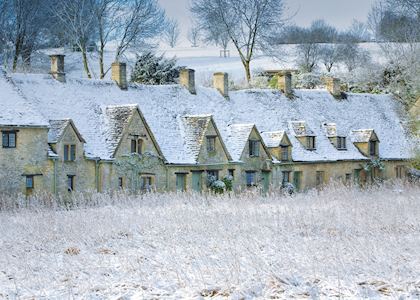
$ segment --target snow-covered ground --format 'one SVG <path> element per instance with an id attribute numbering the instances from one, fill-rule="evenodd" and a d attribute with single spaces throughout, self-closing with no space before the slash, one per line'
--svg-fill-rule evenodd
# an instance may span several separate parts
<path id="1" fill-rule="evenodd" d="M 200 85 L 207 85 L 211 82 L 212 74 L 216 72 L 227 72 L 232 80 L 238 83 L 245 81 L 244 69 L 239 57 L 238 53 L 234 47 L 230 47 L 230 57 L 226 58 L 220 57 L 220 48 L 213 46 L 202 46 L 194 48 L 184 44 L 174 48 L 169 48 L 166 46 L 161 46 L 156 50 L 157 54 L 162 54 L 168 58 L 176 57 L 178 61 L 178 65 L 188 67 L 196 70 L 196 82 Z M 284 45 L 278 47 L 278 51 L 275 54 L 276 58 L 269 56 L 265 56 L 260 53 L 256 55 L 251 64 L 252 72 L 257 73 L 263 70 L 284 69 L 297 69 L 295 45 Z M 58 52 L 66 54 L 66 73 L 69 78 L 86 78 L 81 61 L 81 53 L 60 49 L 49 49 L 47 50 L 42 50 L 35 54 L 32 60 L 34 71 L 46 73 L 49 69 L 49 58 L 44 54 L 49 54 Z M 375 43 L 365 43 L 360 46 L 369 51 L 374 62 L 378 63 L 384 61 L 379 45 Z M 98 53 L 89 53 L 89 64 L 94 78 L 99 78 Z M 105 67 L 108 68 L 114 60 L 114 48 L 112 44 L 107 48 L 105 55 Z M 128 51 L 122 60 L 126 61 L 130 72 L 135 62 L 135 53 Z M 345 68 L 341 66 L 337 71 L 345 71 Z M 320 63 L 320 71 L 324 71 L 322 67 Z M 106 76 L 110 79 L 110 71 Z"/>
<path id="2" fill-rule="evenodd" d="M 0 212 L 0 299 L 203 299 L 207 297 L 237 299 L 367 298 L 416 299 L 420 296 L 420 216 L 419 187 L 394 185 L 362 191 L 358 189 L 331 187 L 319 193 L 315 191 L 290 197 L 274 194 L 264 198 L 252 193 L 239 196 L 214 197 L 184 194 L 147 195 L 135 198 L 123 197 L 93 196 L 91 207 L 81 204 L 73 210 L 55 210 L 36 206 L 31 208 Z M 0 207 L 5 204 L 5 197 L 0 195 Z"/>

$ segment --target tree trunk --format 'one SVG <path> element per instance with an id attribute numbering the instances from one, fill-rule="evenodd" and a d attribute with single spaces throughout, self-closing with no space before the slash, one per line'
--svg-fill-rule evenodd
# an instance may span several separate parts
<path id="1" fill-rule="evenodd" d="M 100 75 L 100 79 L 104 79 L 105 75 L 104 66 L 104 46 L 101 42 L 99 53 L 99 59 Z"/>
<path id="2" fill-rule="evenodd" d="M 82 49 L 81 48 L 82 53 L 82 57 L 83 61 L 84 69 L 89 79 L 93 78 L 92 77 L 89 69 L 87 57 L 86 50 L 86 48 Z"/>
<path id="3" fill-rule="evenodd" d="M 21 51 L 21 42 L 19 38 L 18 38 L 15 43 L 15 49 L 13 59 L 13 63 L 12 68 L 13 72 L 15 72 L 17 68 L 18 59 Z"/>
<path id="4" fill-rule="evenodd" d="M 251 79 L 250 63 L 251 62 L 246 60 L 242 62 L 244 63 L 243 64 L 245 69 L 246 77 L 248 84 L 250 83 Z"/>
<path id="5" fill-rule="evenodd" d="M 21 55 L 25 71 L 29 71 L 31 67 L 31 56 L 32 50 L 33 52 L 32 46 L 24 46 L 24 47 L 22 50 L 22 51 Z"/>

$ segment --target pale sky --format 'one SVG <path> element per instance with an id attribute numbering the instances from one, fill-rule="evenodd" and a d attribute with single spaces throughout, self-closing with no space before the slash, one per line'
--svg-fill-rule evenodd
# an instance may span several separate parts
<path id="1" fill-rule="evenodd" d="M 286 0 L 286 5 L 288 9 L 286 13 L 289 17 L 295 15 L 291 21 L 301 26 L 308 26 L 313 20 L 320 19 L 325 19 L 330 24 L 340 29 L 344 29 L 351 25 L 353 19 L 365 22 L 370 9 L 375 0 Z M 190 26 L 191 19 L 188 7 L 191 0 L 158 0 L 165 9 L 168 15 L 173 18 L 177 19 L 184 32 L 187 31 Z"/>

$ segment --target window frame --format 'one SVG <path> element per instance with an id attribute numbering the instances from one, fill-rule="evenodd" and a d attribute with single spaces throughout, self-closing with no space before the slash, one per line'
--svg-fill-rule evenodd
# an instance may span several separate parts
<path id="1" fill-rule="evenodd" d="M 378 144 L 376 140 L 372 140 L 370 141 L 369 142 L 369 155 L 372 156 L 376 156 L 378 155 L 377 150 Z"/>
<path id="2" fill-rule="evenodd" d="M 72 162 L 76 161 L 77 149 L 76 144 L 64 144 L 63 147 L 63 160 L 66 162 Z"/>
<path id="3" fill-rule="evenodd" d="M 33 190 L 35 188 L 34 177 L 36 176 L 32 175 L 26 175 L 25 178 L 25 184 L 26 190 Z M 31 184 L 29 186 L 28 184 L 28 180 L 30 180 Z"/>
<path id="4" fill-rule="evenodd" d="M 118 188 L 123 189 L 124 187 L 124 178 L 122 177 L 118 177 Z"/>
<path id="5" fill-rule="evenodd" d="M 17 148 L 17 131 L 15 130 L 3 130 L 2 133 L 2 148 L 7 149 L 13 149 Z M 12 147 L 10 144 L 12 134 L 14 136 L 13 143 Z M 7 144 L 4 142 L 7 141 Z"/>
<path id="6" fill-rule="evenodd" d="M 340 150 L 347 150 L 347 144 L 346 137 L 340 136 L 338 136 L 337 139 L 337 149 Z"/>
<path id="7" fill-rule="evenodd" d="M 67 188 L 68 192 L 73 192 L 74 190 L 75 181 L 74 178 L 75 180 L 75 175 L 67 175 Z"/>
<path id="8" fill-rule="evenodd" d="M 306 136 L 306 149 L 309 150 L 316 150 L 316 137 L 314 136 Z"/>
<path id="9" fill-rule="evenodd" d="M 255 171 L 246 171 L 245 173 L 246 179 L 246 183 L 247 187 L 257 186 L 257 172 Z M 249 181 L 249 178 L 253 179 L 253 181 Z M 249 177 L 250 176 L 252 177 Z"/>
<path id="10" fill-rule="evenodd" d="M 282 187 L 286 187 L 284 186 L 288 183 L 290 183 L 290 179 L 291 171 L 282 171 Z"/>
<path id="11" fill-rule="evenodd" d="M 142 192 L 151 192 L 154 185 L 154 176 L 152 175 L 142 175 L 141 178 L 141 183 L 140 188 Z M 148 183 L 146 186 L 145 182 L 148 181 Z"/>
<path id="12" fill-rule="evenodd" d="M 207 151 L 208 153 L 212 153 L 216 152 L 216 140 L 217 136 L 213 135 L 211 136 L 206 136 L 206 145 Z"/>
<path id="13" fill-rule="evenodd" d="M 233 180 L 235 177 L 235 169 L 228 169 L 228 176 L 231 176 Z"/>
<path id="14" fill-rule="evenodd" d="M 281 157 L 280 155 L 281 161 L 288 161 L 290 160 L 289 155 L 289 146 L 282 145 L 280 146 L 281 150 Z"/>
<path id="15" fill-rule="evenodd" d="M 252 157 L 259 157 L 260 155 L 260 141 L 258 140 L 249 140 L 249 156 Z"/>

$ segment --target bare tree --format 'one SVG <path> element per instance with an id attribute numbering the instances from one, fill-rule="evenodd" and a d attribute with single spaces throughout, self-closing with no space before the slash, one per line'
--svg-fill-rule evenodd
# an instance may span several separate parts
<path id="1" fill-rule="evenodd" d="M 116 33 L 118 43 L 115 55 L 115 60 L 118 61 L 128 48 L 146 44 L 148 40 L 153 38 L 160 34 L 164 30 L 167 23 L 164 11 L 158 4 L 157 0 L 127 0 L 127 4 L 124 8 L 122 13 L 118 17 L 120 24 L 117 28 Z"/>
<path id="2" fill-rule="evenodd" d="M 95 0 L 93 7 L 96 20 L 95 24 L 96 24 L 98 33 L 99 45 L 98 51 L 99 55 L 99 59 L 100 79 L 104 78 L 106 73 L 104 65 L 104 56 L 105 48 L 108 42 L 112 35 L 117 29 L 119 25 L 118 19 L 118 15 L 123 8 L 124 1 L 118 0 Z"/>
<path id="3" fill-rule="evenodd" d="M 13 44 L 13 58 L 12 67 L 13 71 L 16 71 L 18 63 L 19 57 L 22 57 L 23 62 L 28 66 L 30 66 L 30 58 L 38 40 L 40 32 L 44 29 L 47 19 L 45 11 L 46 0 L 4 0 L 0 2 L 0 10 L 1 14 L 0 19 L 0 23 L 1 27 L 0 32 L 0 41 L 5 44 Z"/>
<path id="4" fill-rule="evenodd" d="M 93 40 L 96 33 L 96 20 L 94 12 L 94 2 L 91 0 L 57 0 L 55 5 L 52 6 L 52 11 L 55 16 L 62 24 L 67 29 L 67 33 L 72 44 L 76 45 L 80 51 L 82 55 L 84 69 L 88 78 L 92 78 L 88 62 L 87 53 L 87 47 L 89 42 Z"/>
<path id="5" fill-rule="evenodd" d="M 337 32 L 335 28 L 329 25 L 322 20 L 318 20 L 313 22 L 309 28 L 292 28 L 292 33 L 299 44 L 296 47 L 297 53 L 297 57 L 296 59 L 299 66 L 304 72 L 313 72 L 317 66 L 322 56 L 322 47 L 321 43 L 334 43 L 337 36 Z M 328 61 L 326 67 L 328 66 L 332 67 L 330 58 Z"/>
<path id="6" fill-rule="evenodd" d="M 169 20 L 168 23 L 167 28 L 166 28 L 164 37 L 168 45 L 172 48 L 174 48 L 177 44 L 179 40 L 180 35 L 180 31 L 178 22 L 176 20 L 172 19 L 173 20 Z"/>
<path id="7" fill-rule="evenodd" d="M 244 67 L 247 81 L 250 82 L 251 78 L 251 74 L 250 65 L 255 55 L 256 50 L 269 32 L 283 25 L 282 18 L 281 20 L 284 5 L 282 0 L 196 0 L 192 5 L 191 10 L 197 21 L 204 30 L 213 27 L 227 34 L 237 50 Z"/>
<path id="8" fill-rule="evenodd" d="M 319 51 L 319 56 L 320 60 L 325 67 L 327 71 L 327 72 L 331 72 L 332 68 L 341 60 L 341 52 L 340 50 L 341 48 L 339 44 L 331 43 L 333 44 L 324 44 L 320 46 Z"/>
<path id="9" fill-rule="evenodd" d="M 198 43 L 200 38 L 200 28 L 196 25 L 195 24 L 189 29 L 188 34 L 188 41 L 191 43 L 192 47 L 198 47 Z"/>

